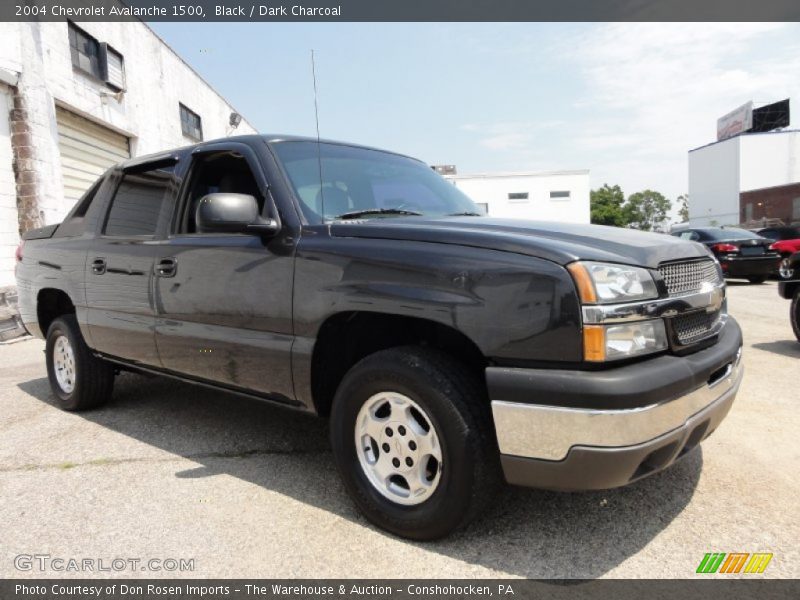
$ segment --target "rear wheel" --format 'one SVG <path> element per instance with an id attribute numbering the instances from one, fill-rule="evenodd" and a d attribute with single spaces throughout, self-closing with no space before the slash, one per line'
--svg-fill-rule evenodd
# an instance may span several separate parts
<path id="1" fill-rule="evenodd" d="M 794 295 L 791 303 L 790 312 L 790 318 L 794 334 L 800 343 L 800 290 L 797 290 Z"/>
<path id="2" fill-rule="evenodd" d="M 82 337 L 75 316 L 70 314 L 55 319 L 48 329 L 45 352 L 48 377 L 53 392 L 61 408 L 70 411 L 79 411 L 99 406 L 108 400 L 113 390 L 114 370 L 110 364 L 93 356 Z"/>
<path id="3" fill-rule="evenodd" d="M 779 275 L 782 280 L 789 280 L 794 277 L 795 269 L 791 267 L 791 262 L 789 257 L 786 257 L 781 260 L 779 268 Z"/>
<path id="4" fill-rule="evenodd" d="M 765 282 L 766 280 L 766 276 L 760 275 L 758 276 L 751 276 L 747 278 L 750 283 L 753 284 L 761 284 Z"/>
<path id="5" fill-rule="evenodd" d="M 378 352 L 363 359 L 348 372 L 337 390 L 331 417 L 331 440 L 338 468 L 349 494 L 366 517 L 380 527 L 400 536 L 420 540 L 440 538 L 470 521 L 488 504 L 499 484 L 499 468 L 488 403 L 481 392 L 482 384 L 464 367 L 443 353 L 419 347 L 403 347 Z"/>

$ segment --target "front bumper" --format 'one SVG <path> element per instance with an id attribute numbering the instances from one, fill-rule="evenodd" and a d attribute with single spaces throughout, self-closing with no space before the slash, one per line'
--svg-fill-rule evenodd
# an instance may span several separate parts
<path id="1" fill-rule="evenodd" d="M 780 262 L 780 256 L 776 255 L 775 256 L 755 257 L 741 257 L 729 258 L 721 257 L 719 260 L 724 276 L 737 278 L 740 277 L 744 278 L 752 276 L 768 276 L 777 272 Z"/>
<path id="2" fill-rule="evenodd" d="M 606 489 L 624 485 L 665 468 L 684 455 L 715 430 L 730 409 L 739 387 L 743 373 L 741 362 L 741 332 L 735 321 L 729 318 L 715 345 L 687 356 L 666 356 L 606 371 L 589 372 L 561 371 L 554 376 L 553 370 L 515 369 L 488 369 L 487 376 L 501 460 L 506 480 L 513 484 L 556 490 Z M 583 397 L 592 403 L 587 407 Z M 559 399 L 559 387 L 564 393 Z"/>

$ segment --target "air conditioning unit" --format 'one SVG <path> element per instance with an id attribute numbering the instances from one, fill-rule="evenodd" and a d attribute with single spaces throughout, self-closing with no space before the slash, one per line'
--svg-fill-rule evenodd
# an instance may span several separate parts
<path id="1" fill-rule="evenodd" d="M 123 56 L 106 43 L 104 42 L 99 44 L 100 48 L 99 56 L 102 69 L 104 82 L 111 87 L 119 91 L 125 91 L 125 76 Z"/>

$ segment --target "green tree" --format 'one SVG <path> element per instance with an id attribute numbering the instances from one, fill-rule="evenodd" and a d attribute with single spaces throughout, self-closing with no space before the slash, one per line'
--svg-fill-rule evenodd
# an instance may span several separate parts
<path id="1" fill-rule="evenodd" d="M 631 195 L 623 206 L 623 212 L 629 225 L 634 228 L 646 231 L 651 231 L 656 229 L 667 219 L 667 214 L 671 208 L 671 202 L 661 194 L 659 192 L 648 189 Z"/>
<path id="2" fill-rule="evenodd" d="M 678 196 L 677 201 L 679 205 L 678 215 L 681 220 L 681 222 L 685 222 L 689 221 L 689 198 L 688 194 L 685 194 Z"/>
<path id="3" fill-rule="evenodd" d="M 610 186 L 605 183 L 602 187 L 591 191 L 590 198 L 590 203 L 591 223 L 595 224 L 606 225 L 621 227 L 628 225 L 622 208 L 625 200 L 623 191 L 618 185 Z"/>

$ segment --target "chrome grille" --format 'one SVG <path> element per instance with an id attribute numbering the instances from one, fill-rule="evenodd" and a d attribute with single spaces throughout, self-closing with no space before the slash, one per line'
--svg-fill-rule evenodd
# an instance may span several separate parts
<path id="1" fill-rule="evenodd" d="M 670 296 L 677 296 L 696 292 L 701 290 L 702 285 L 707 282 L 717 285 L 720 281 L 719 275 L 714 261 L 710 259 L 697 260 L 663 264 L 658 269 L 664 280 Z"/>
<path id="2" fill-rule="evenodd" d="M 709 313 L 705 311 L 699 311 L 675 317 L 671 320 L 673 329 L 680 345 L 685 345 L 693 343 L 707 337 L 719 320 L 721 315 L 720 311 Z"/>

